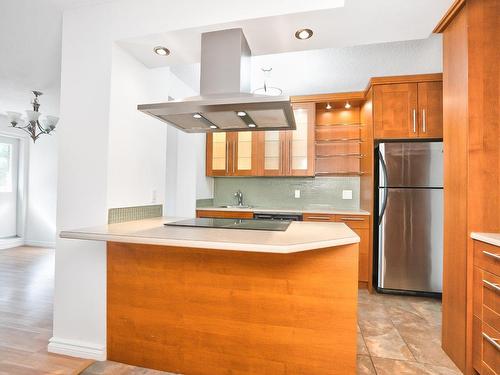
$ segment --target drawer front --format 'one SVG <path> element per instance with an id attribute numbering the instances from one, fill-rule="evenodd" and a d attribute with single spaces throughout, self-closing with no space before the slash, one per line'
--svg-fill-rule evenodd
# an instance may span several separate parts
<path id="1" fill-rule="evenodd" d="M 334 222 L 335 220 L 335 215 L 327 214 L 303 213 L 303 221 L 316 221 L 320 222 L 321 221 Z"/>
<path id="2" fill-rule="evenodd" d="M 345 223 L 347 225 L 351 228 L 369 228 L 369 216 L 359 215 L 336 215 L 336 221 Z"/>
<path id="3" fill-rule="evenodd" d="M 483 366 L 485 365 L 495 372 L 492 373 L 498 373 L 500 370 L 500 333 L 489 326 L 483 322 L 482 337 L 482 358 Z"/>
<path id="4" fill-rule="evenodd" d="M 223 218 L 246 219 L 253 219 L 253 212 L 243 211 L 244 212 L 238 211 L 217 211 L 201 210 L 197 210 L 197 217 L 200 218 Z"/>
<path id="5" fill-rule="evenodd" d="M 474 240 L 474 265 L 479 267 L 485 270 L 498 276 L 500 276 L 500 247 L 494 246 L 480 241 Z"/>
<path id="6" fill-rule="evenodd" d="M 481 373 L 482 361 L 482 322 L 477 316 L 473 316 L 473 327 L 472 338 L 473 342 L 472 346 L 473 350 L 472 357 L 472 363 L 473 367 L 477 372 Z"/>
<path id="7" fill-rule="evenodd" d="M 476 316 L 496 330 L 500 331 L 500 277 L 474 266 L 473 281 L 474 288 L 473 295 L 473 311 L 475 316 Z"/>

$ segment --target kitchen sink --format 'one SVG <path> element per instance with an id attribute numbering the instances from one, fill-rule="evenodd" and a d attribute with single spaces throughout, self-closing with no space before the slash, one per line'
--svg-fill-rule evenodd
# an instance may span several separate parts
<path id="1" fill-rule="evenodd" d="M 218 208 L 223 208 L 240 209 L 247 209 L 252 208 L 251 206 L 247 205 L 220 205 L 222 206 L 218 206 Z"/>

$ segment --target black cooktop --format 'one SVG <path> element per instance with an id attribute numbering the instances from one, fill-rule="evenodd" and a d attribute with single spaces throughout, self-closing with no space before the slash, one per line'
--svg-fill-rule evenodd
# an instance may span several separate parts
<path id="1" fill-rule="evenodd" d="M 164 224 L 168 226 L 193 227 L 211 228 L 232 229 L 256 230 L 273 231 L 286 231 L 291 222 L 287 220 L 282 220 L 278 221 L 274 220 L 264 220 L 242 219 L 199 218 L 190 219 L 166 223 Z"/>

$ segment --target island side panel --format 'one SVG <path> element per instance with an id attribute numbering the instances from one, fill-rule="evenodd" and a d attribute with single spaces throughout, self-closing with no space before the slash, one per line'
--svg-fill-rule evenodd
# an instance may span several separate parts
<path id="1" fill-rule="evenodd" d="M 189 375 L 237 374 L 329 374 L 356 374 L 356 325 L 358 244 L 348 245 L 290 254 L 259 253 L 170 247 L 138 244 L 108 243 L 107 326 L 107 345 L 108 359 L 129 364 Z"/>

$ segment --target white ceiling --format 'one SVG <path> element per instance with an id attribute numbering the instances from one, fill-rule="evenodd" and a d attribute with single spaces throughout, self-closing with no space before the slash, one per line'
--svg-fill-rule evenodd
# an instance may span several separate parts
<path id="1" fill-rule="evenodd" d="M 274 54 L 284 52 L 357 45 L 383 42 L 426 38 L 438 20 L 454 0 L 345 0 L 345 6 L 341 8 L 290 14 L 279 16 L 234 22 L 178 31 L 121 41 L 122 46 L 147 66 L 152 67 L 199 62 L 200 36 L 203 31 L 232 27 L 243 27 L 254 55 Z M 62 12 L 67 9 L 107 2 L 112 0 L 0 0 L 0 49 L 2 57 L 0 61 L 0 113 L 10 109 L 21 110 L 27 107 L 31 98 L 30 90 L 37 89 L 58 94 L 60 74 Z M 315 36 L 306 42 L 293 39 L 293 32 L 300 27 L 314 28 Z M 151 49 L 156 44 L 164 44 L 172 49 L 172 55 L 165 59 L 152 54 Z M 325 1 L 309 0 L 303 9 L 324 9 Z M 211 19 L 216 19 L 217 9 L 214 1 L 214 13 L 206 16 L 205 20 L 208 25 Z M 332 8 L 343 4 L 344 0 L 332 0 L 327 4 Z M 139 2 L 143 0 L 114 0 L 114 4 Z M 289 9 L 284 1 L 283 14 L 288 13 Z M 42 100 L 42 105 L 50 99 L 47 94 Z"/>
<path id="2" fill-rule="evenodd" d="M 119 45 L 148 67 L 152 68 L 196 63 L 200 61 L 200 36 L 204 32 L 239 27 L 243 29 L 254 56 L 288 52 L 342 47 L 428 38 L 436 24 L 453 2 L 452 0 L 345 0 L 345 5 L 334 0 L 332 4 L 332 9 L 320 10 L 238 21 L 139 37 L 120 41 Z M 298 40 L 293 36 L 296 30 L 305 27 L 314 30 L 314 36 L 308 40 Z M 171 50 L 171 55 L 166 57 L 154 54 L 152 48 L 159 45 L 164 46 Z"/>
<path id="3" fill-rule="evenodd" d="M 42 108 L 47 112 L 47 102 L 55 103 L 50 109 L 51 113 L 57 112 L 57 108 L 60 74 L 62 13 L 65 9 L 103 2 L 109 0 L 0 0 L 0 49 L 1 53 L 0 66 L 0 113 L 9 110 L 21 111 L 28 108 L 32 99 L 31 90 L 35 89 L 44 91 L 47 95 L 41 98 Z"/>

